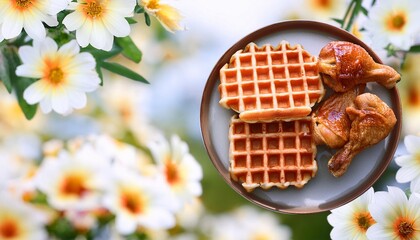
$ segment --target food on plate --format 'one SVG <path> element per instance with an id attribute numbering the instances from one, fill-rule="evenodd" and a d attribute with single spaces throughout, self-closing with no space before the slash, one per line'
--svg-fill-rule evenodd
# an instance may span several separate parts
<path id="1" fill-rule="evenodd" d="M 288 122 L 282 121 L 276 121 L 268 123 L 247 123 L 241 120 L 236 115 L 231 118 L 229 133 L 230 146 L 229 151 L 230 166 L 229 170 L 232 178 L 235 181 L 241 182 L 246 191 L 250 192 L 259 187 L 264 189 L 268 189 L 274 186 L 282 189 L 292 185 L 298 188 L 303 187 L 310 179 L 314 177 L 317 171 L 317 164 L 315 160 L 316 152 L 316 147 L 313 138 L 313 122 L 310 117 L 303 118 Z"/>
<path id="2" fill-rule="evenodd" d="M 220 71 L 220 80 L 219 91 L 221 96 L 220 103 L 225 108 L 230 108 L 239 113 L 240 119 L 247 122 L 256 122 L 261 121 L 266 122 L 304 117 L 310 114 L 312 106 L 321 100 L 325 92 L 322 82 L 319 76 L 317 64 L 317 58 L 306 51 L 298 44 L 292 47 L 287 41 L 282 41 L 277 47 L 267 44 L 260 47 L 253 43 L 248 44 L 243 51 L 241 50 L 232 55 L 230 62 L 224 65 Z"/>
<path id="3" fill-rule="evenodd" d="M 344 92 L 349 90 L 355 86 L 355 85 L 370 82 L 377 82 L 389 89 L 394 87 L 401 77 L 392 67 L 376 63 L 364 48 L 358 45 L 349 42 L 341 41 L 334 41 L 329 43 L 321 49 L 319 56 L 319 70 L 324 83 L 336 92 Z"/>
<path id="4" fill-rule="evenodd" d="M 346 108 L 350 107 L 357 96 L 363 92 L 365 88 L 365 84 L 361 84 L 346 92 L 342 93 L 335 93 L 321 103 L 317 110 L 312 115 L 314 123 L 314 138 L 317 145 L 325 144 L 331 148 L 342 148 L 348 141 L 350 132 L 351 122 L 346 112 Z"/>
<path id="5" fill-rule="evenodd" d="M 354 101 L 354 106 L 348 107 L 346 111 L 349 117 L 352 122 L 350 131 L 349 140 L 342 149 L 335 153 L 328 163 L 329 171 L 336 177 L 342 176 L 346 171 L 353 158 L 361 151 L 383 140 L 390 132 L 396 123 L 397 120 L 394 113 L 391 108 L 376 95 L 369 93 L 365 93 L 356 97 Z"/>

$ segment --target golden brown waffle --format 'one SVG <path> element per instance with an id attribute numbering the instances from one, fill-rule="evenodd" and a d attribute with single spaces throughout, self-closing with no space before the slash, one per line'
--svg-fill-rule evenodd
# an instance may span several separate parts
<path id="1" fill-rule="evenodd" d="M 316 147 L 313 138 L 313 123 L 310 117 L 288 122 L 280 121 L 265 123 L 247 123 L 241 120 L 237 116 L 233 116 L 231 120 L 229 132 L 230 148 L 229 152 L 230 164 L 229 171 L 233 180 L 241 182 L 244 188 L 249 192 L 253 191 L 257 187 L 268 189 L 274 186 L 281 188 L 286 188 L 291 185 L 300 188 L 304 186 L 317 172 L 317 164 L 315 160 L 316 152 Z"/>
<path id="2" fill-rule="evenodd" d="M 230 63 L 225 65 L 220 71 L 220 80 L 219 91 L 221 96 L 220 103 L 224 107 L 232 109 L 240 114 L 239 118 L 247 122 L 268 121 L 291 119 L 308 116 L 311 111 L 311 107 L 317 102 L 321 100 L 325 92 L 322 82 L 319 76 L 317 64 L 317 58 L 313 56 L 303 49 L 301 45 L 290 46 L 288 42 L 282 41 L 276 48 L 268 44 L 259 47 L 253 43 L 248 44 L 245 49 L 237 52 L 231 57 Z"/>

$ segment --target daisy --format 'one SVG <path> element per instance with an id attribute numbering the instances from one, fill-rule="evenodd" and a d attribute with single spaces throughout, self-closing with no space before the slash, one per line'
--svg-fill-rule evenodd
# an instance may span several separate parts
<path id="1" fill-rule="evenodd" d="M 43 162 L 35 177 L 35 184 L 37 188 L 47 195 L 48 202 L 55 208 L 61 210 L 90 210 L 95 209 L 101 206 L 102 196 L 104 190 L 108 183 L 110 168 L 107 161 L 98 153 L 88 146 L 85 146 L 75 153 L 72 154 L 62 151 L 55 160 L 51 158 Z"/>
<path id="2" fill-rule="evenodd" d="M 177 136 L 175 134 L 171 139 L 171 143 L 169 144 L 166 139 L 162 136 L 148 145 L 157 164 L 172 192 L 179 202 L 179 209 L 186 203 L 193 200 L 196 197 L 202 195 L 202 190 L 200 182 L 203 176 L 201 167 L 195 159 L 189 152 L 188 145 Z"/>
<path id="3" fill-rule="evenodd" d="M 382 192 L 376 192 L 374 198 L 373 202 L 369 205 L 369 209 L 372 216 L 376 223 L 369 228 L 366 233 L 369 239 L 381 240 L 382 239 L 398 239 L 402 240 L 415 239 L 420 239 L 420 197 L 416 194 L 412 194 L 409 199 L 402 190 L 396 187 L 388 187 L 388 192 L 380 191 Z"/>
<path id="4" fill-rule="evenodd" d="M 0 239 L 27 239 L 40 240 L 47 239 L 47 234 L 44 228 L 44 224 L 46 224 L 46 218 L 39 212 L 23 202 L 18 199 L 13 198 L 4 192 L 0 194 Z"/>
<path id="5" fill-rule="evenodd" d="M 414 40 L 415 34 L 417 34 L 420 28 L 417 23 L 420 21 L 420 5 L 418 5 L 416 1 L 410 0 L 403 0 L 399 1 L 389 0 L 383 0 L 378 2 L 370 9 L 369 14 L 370 21 L 366 22 L 365 28 L 373 37 L 373 41 L 383 47 L 387 46 L 389 42 L 399 48 L 406 50 L 410 48 Z"/>
<path id="6" fill-rule="evenodd" d="M 139 4 L 144 7 L 144 8 L 149 15 L 155 16 L 165 29 L 171 32 L 173 32 L 184 29 L 180 24 L 182 17 L 178 11 L 178 10 L 171 6 L 167 4 L 161 3 L 161 0 L 139 0 Z"/>
<path id="7" fill-rule="evenodd" d="M 368 205 L 372 202 L 374 194 L 373 188 L 370 188 L 368 191 L 355 200 L 345 205 L 331 211 L 331 214 L 327 218 L 328 221 L 333 228 L 330 235 L 331 239 L 367 239 L 366 234 L 367 229 L 373 224 L 375 223 L 368 209 Z"/>
<path id="8" fill-rule="evenodd" d="M 35 0 L 37 1 L 29 0 L 0 0 L 0 23 L 2 23 L 1 28 L 0 39 L 1 41 L 1 35 L 6 39 L 16 38 L 21 33 L 22 29 L 32 38 L 36 40 L 42 40 L 46 35 L 46 31 L 44 27 L 43 22 L 50 26 L 57 26 L 58 23 L 56 15 L 67 7 L 68 3 L 68 0 Z"/>
<path id="9" fill-rule="evenodd" d="M 76 31 L 76 38 L 81 47 L 85 47 L 91 44 L 94 48 L 110 51 L 113 45 L 114 36 L 119 37 L 124 37 L 129 35 L 131 30 L 129 24 L 125 18 L 132 16 L 136 4 L 136 0 L 79 0 L 76 2 L 71 2 L 68 9 L 74 11 L 64 18 L 63 23 L 69 31 Z"/>
<path id="10" fill-rule="evenodd" d="M 175 226 L 175 219 L 172 212 L 174 208 L 166 185 L 162 182 L 150 177 L 145 177 L 123 168 L 114 167 L 115 171 L 113 182 L 109 187 L 104 200 L 104 205 L 116 215 L 116 227 L 119 233 L 124 234 L 132 234 L 139 226 L 147 229 L 167 229 Z"/>
<path id="11" fill-rule="evenodd" d="M 397 172 L 396 176 L 396 180 L 401 183 L 405 183 L 411 181 L 417 177 L 420 177 L 420 137 L 411 135 L 409 135 L 404 138 L 404 143 L 407 150 L 409 154 L 401 156 L 395 158 L 395 162 L 401 167 Z"/>
<path id="12" fill-rule="evenodd" d="M 83 108 L 86 104 L 86 97 L 85 92 L 91 92 L 95 90 L 99 87 L 100 80 L 95 69 L 96 65 L 95 60 L 91 54 L 86 52 L 80 53 L 80 49 L 75 40 L 69 42 L 58 49 L 56 42 L 50 38 L 47 38 L 43 41 L 34 41 L 33 47 L 28 46 L 24 46 L 19 49 L 19 54 L 24 64 L 17 67 L 16 74 L 20 76 L 40 79 L 24 90 L 24 99 L 30 104 L 40 103 L 41 110 L 46 114 L 53 110 L 61 114 L 69 114 L 73 109 L 78 109 Z"/>

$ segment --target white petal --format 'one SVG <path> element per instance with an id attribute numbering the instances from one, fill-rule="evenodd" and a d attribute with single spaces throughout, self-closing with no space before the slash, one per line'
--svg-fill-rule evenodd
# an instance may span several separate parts
<path id="1" fill-rule="evenodd" d="M 66 90 L 62 89 L 56 89 L 58 90 L 54 91 L 51 97 L 52 109 L 58 113 L 63 115 L 65 114 L 69 111 L 70 107 L 68 96 Z"/>
<path id="2" fill-rule="evenodd" d="M 54 54 L 58 51 L 58 47 L 56 42 L 52 39 L 48 37 L 47 36 L 40 44 L 40 55 L 43 56 L 47 56 L 53 54 Z"/>
<path id="3" fill-rule="evenodd" d="M 90 40 L 91 45 L 98 49 L 109 50 L 111 49 L 104 49 L 105 45 L 106 45 L 107 37 L 109 37 L 109 35 L 107 33 L 108 31 L 101 22 L 95 21 L 93 23 L 91 39 Z"/>
<path id="4" fill-rule="evenodd" d="M 52 108 L 51 101 L 51 97 L 50 95 L 46 95 L 46 97 L 41 100 L 40 105 L 40 107 L 43 113 L 46 114 L 50 112 L 51 112 Z"/>
<path id="5" fill-rule="evenodd" d="M 60 49 L 58 51 L 59 54 L 62 55 L 72 56 L 76 55 L 80 52 L 80 48 L 76 40 L 73 40 L 60 47 Z"/>
<path id="6" fill-rule="evenodd" d="M 403 156 L 396 157 L 395 160 L 396 164 L 400 166 L 403 166 L 408 163 L 414 160 L 414 156 L 412 155 L 401 155 Z"/>
<path id="7" fill-rule="evenodd" d="M 46 35 L 46 31 L 41 21 L 36 19 L 35 18 L 34 16 L 30 16 L 29 13 L 25 15 L 24 28 L 27 34 L 32 38 L 36 40 L 40 40 L 44 39 Z"/>
<path id="8" fill-rule="evenodd" d="M 86 21 L 86 17 L 81 13 L 77 11 L 74 11 L 66 16 L 63 21 L 63 23 L 69 31 L 73 31 L 82 27 L 82 26 Z"/>
<path id="9" fill-rule="evenodd" d="M 119 15 L 112 12 L 109 12 L 103 19 L 104 24 L 110 33 L 117 37 L 124 37 L 129 35 L 131 30 L 130 26 L 126 19 L 123 17 Z"/>
<path id="10" fill-rule="evenodd" d="M 47 2 L 49 3 L 48 10 L 48 14 L 53 15 L 55 15 L 67 8 L 69 4 L 69 1 L 67 0 L 56 0 L 52 1 Z"/>
<path id="11" fill-rule="evenodd" d="M 398 170 L 396 176 L 396 180 L 401 183 L 404 183 L 412 181 L 414 178 L 419 177 L 420 177 L 420 166 L 418 166 L 414 163 L 413 163 L 402 167 Z"/>
<path id="12" fill-rule="evenodd" d="M 59 24 L 56 16 L 44 15 L 42 19 L 42 21 L 46 23 L 48 26 L 53 27 L 58 25 Z"/>
<path id="13" fill-rule="evenodd" d="M 76 37 L 77 41 L 81 47 L 85 47 L 89 45 L 91 37 L 92 31 L 92 21 L 88 19 L 86 19 L 86 20 L 82 26 L 76 31 Z"/>
<path id="14" fill-rule="evenodd" d="M 14 12 L 10 11 L 4 16 L 4 20 L 2 26 L 2 32 L 3 36 L 5 39 L 9 39 L 17 37 L 21 32 L 23 27 L 24 20 L 23 16 L 19 14 L 15 14 Z"/>
<path id="15" fill-rule="evenodd" d="M 149 210 L 141 219 L 138 219 L 139 223 L 144 224 L 145 227 L 153 229 L 167 229 L 173 227 L 175 224 L 175 219 L 173 215 L 171 213 L 160 208 L 154 208 Z"/>
<path id="16" fill-rule="evenodd" d="M 131 219 L 129 219 L 125 216 L 119 215 L 121 216 L 117 216 L 116 221 L 116 227 L 119 233 L 124 234 L 130 234 L 134 232 L 136 228 L 136 222 Z"/>
<path id="17" fill-rule="evenodd" d="M 23 46 L 19 48 L 19 55 L 23 63 L 31 63 L 36 62 L 42 60 L 39 58 L 41 58 L 39 53 L 35 48 L 28 46 Z"/>
<path id="18" fill-rule="evenodd" d="M 415 153 L 420 152 L 420 137 L 412 135 L 409 135 L 404 138 L 404 142 L 405 146 L 410 153 Z"/>
<path id="19" fill-rule="evenodd" d="M 107 4 L 107 10 L 115 12 L 123 16 L 123 17 L 127 17 L 131 16 L 134 10 L 136 4 L 136 0 L 116 0 L 112 1 L 109 1 Z"/>
<path id="20" fill-rule="evenodd" d="M 188 189 L 191 195 L 192 194 L 194 196 L 200 196 L 202 193 L 202 187 L 200 183 L 198 182 L 190 182 L 188 185 Z"/>
<path id="21" fill-rule="evenodd" d="M 23 77 L 36 78 L 42 78 L 43 74 L 43 73 L 40 68 L 33 64 L 25 64 L 17 67 L 16 71 L 16 75 Z"/>
<path id="22" fill-rule="evenodd" d="M 96 65 L 96 61 L 95 59 L 90 53 L 86 52 L 81 52 L 83 53 L 78 54 L 74 57 L 72 62 L 67 66 L 65 68 L 70 70 L 71 71 L 75 71 L 79 73 L 81 72 L 79 71 L 90 71 L 95 69 Z"/>
<path id="23" fill-rule="evenodd" d="M 415 179 L 410 183 L 410 189 L 412 193 L 417 192 L 415 193 L 420 193 L 420 177 L 419 177 Z"/>
<path id="24" fill-rule="evenodd" d="M 71 107 L 72 107 L 76 109 L 80 109 L 85 107 L 87 102 L 87 98 L 85 93 L 77 91 L 69 91 L 68 94 L 69 99 Z"/>
<path id="25" fill-rule="evenodd" d="M 103 50 L 108 51 L 110 51 L 112 49 L 114 41 L 114 39 L 113 35 L 109 32 L 107 30 L 106 34 L 108 35 L 106 38 L 106 40 Z"/>
<path id="26" fill-rule="evenodd" d="M 392 229 L 387 229 L 383 226 L 377 223 L 368 228 L 366 234 L 369 240 L 370 239 L 379 240 L 383 240 L 396 239 L 392 232 Z"/>
<path id="27" fill-rule="evenodd" d="M 73 74 L 69 76 L 70 86 L 74 87 L 80 91 L 86 92 L 90 92 L 94 91 L 99 87 L 100 81 L 99 77 L 98 77 L 97 73 L 92 71 L 93 72 L 89 74 L 83 73 L 85 74 Z"/>
<path id="28" fill-rule="evenodd" d="M 29 87 L 25 89 L 24 94 L 24 96 L 23 96 L 26 102 L 30 104 L 34 104 L 39 102 L 45 97 L 47 93 L 45 84 L 41 81 L 43 80 L 39 80 L 30 85 Z"/>

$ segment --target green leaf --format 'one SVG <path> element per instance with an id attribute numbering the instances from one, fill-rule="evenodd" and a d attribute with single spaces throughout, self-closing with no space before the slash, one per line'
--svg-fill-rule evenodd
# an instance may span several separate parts
<path id="1" fill-rule="evenodd" d="M 131 38 L 132 37 L 127 36 L 127 37 L 120 38 L 116 38 L 116 43 L 122 48 L 122 52 L 121 53 L 127 58 L 133 61 L 134 62 L 138 63 L 140 62 L 142 58 L 142 54 L 141 50 L 137 47 Z"/>
<path id="2" fill-rule="evenodd" d="M 411 46 L 411 47 L 408 51 L 408 52 L 415 53 L 419 53 L 420 51 L 420 45 L 413 45 L 415 46 Z"/>
<path id="3" fill-rule="evenodd" d="M 15 89 L 19 105 L 27 119 L 30 120 L 35 116 L 37 109 L 37 104 L 33 105 L 28 104 L 24 98 L 23 94 L 26 88 L 34 82 L 36 81 L 36 79 L 26 78 L 17 76 L 15 72 L 17 67 L 21 64 L 21 62 L 16 50 L 14 48 L 10 47 L 8 51 L 6 51 L 6 57 L 9 64 L 9 74 L 13 88 Z"/>
<path id="4" fill-rule="evenodd" d="M 95 69 L 96 67 L 96 72 L 97 72 L 100 79 L 101 80 L 100 85 L 101 86 L 103 86 L 103 74 L 101 69 L 101 65 L 97 63 Z"/>
<path id="5" fill-rule="evenodd" d="M 6 56 L 8 55 L 9 48 L 5 46 L 2 46 L 0 49 L 0 80 L 2 81 L 6 88 L 9 93 L 13 92 L 12 91 L 12 85 L 10 73 L 9 68 L 9 62 Z"/>
<path id="6" fill-rule="evenodd" d="M 95 58 L 97 60 L 104 60 L 115 56 L 122 52 L 122 48 L 116 44 L 114 44 L 113 48 L 109 51 L 105 51 L 97 49 L 89 45 L 89 46 L 82 49 L 81 51 L 84 52 L 88 52 L 92 54 Z"/>
<path id="7" fill-rule="evenodd" d="M 362 13 L 366 16 L 368 16 L 368 10 L 362 6 L 360 10 L 361 10 Z"/>
<path id="8" fill-rule="evenodd" d="M 115 73 L 133 80 L 145 83 L 150 83 L 140 75 L 137 73 L 129 69 L 122 65 L 117 63 L 103 62 L 101 65 L 103 68 L 111 72 Z"/>
<path id="9" fill-rule="evenodd" d="M 336 22 L 341 25 L 345 22 L 341 19 L 336 18 L 332 18 L 330 19 Z"/>
<path id="10" fill-rule="evenodd" d="M 137 23 L 137 20 L 133 19 L 135 18 L 129 17 L 124 18 L 126 19 L 129 24 L 133 24 Z"/>
<path id="11" fill-rule="evenodd" d="M 150 26 L 151 24 L 151 20 L 149 14 L 146 12 L 144 12 L 145 22 L 147 26 Z"/>

